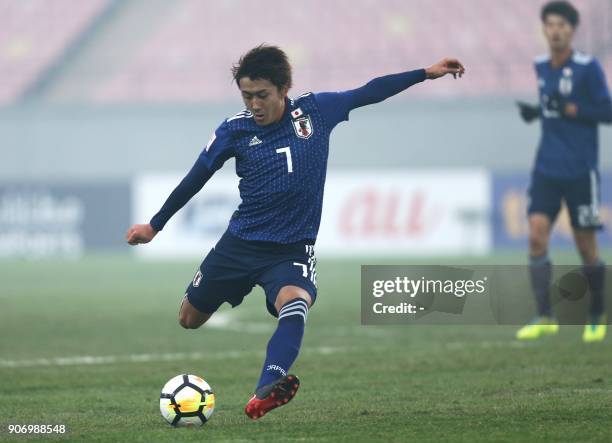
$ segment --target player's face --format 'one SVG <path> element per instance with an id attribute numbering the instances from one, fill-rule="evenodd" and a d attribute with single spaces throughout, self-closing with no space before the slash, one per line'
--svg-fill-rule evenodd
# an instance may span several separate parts
<path id="1" fill-rule="evenodd" d="M 574 33 L 574 29 L 570 23 L 562 16 L 553 14 L 549 14 L 545 19 L 543 27 L 544 29 L 544 34 L 548 42 L 550 50 L 553 52 L 558 52 L 566 50 L 570 48 Z"/>
<path id="2" fill-rule="evenodd" d="M 262 79 L 256 79 L 254 80 L 249 77 L 242 77 L 239 81 L 239 86 L 243 100 L 248 110 L 253 113 L 255 122 L 261 126 L 269 125 L 278 121 L 282 118 L 285 106 L 285 98 L 287 94 L 286 88 L 279 89 L 268 80 Z"/>

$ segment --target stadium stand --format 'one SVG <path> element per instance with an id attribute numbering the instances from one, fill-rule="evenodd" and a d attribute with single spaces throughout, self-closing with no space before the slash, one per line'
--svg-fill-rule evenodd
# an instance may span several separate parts
<path id="1" fill-rule="evenodd" d="M 88 45 L 63 68 L 63 75 L 41 92 L 41 97 L 55 101 L 92 101 L 102 103 L 142 102 L 221 102 L 236 98 L 228 69 L 239 55 L 260 42 L 278 44 L 287 50 L 295 67 L 294 92 L 344 89 L 357 86 L 375 76 L 422 66 L 450 54 L 460 57 L 468 68 L 468 76 L 460 83 L 448 81 L 434 88 L 415 88 L 410 96 L 502 96 L 533 95 L 536 89 L 530 60 L 545 50 L 538 17 L 541 1 L 446 0 L 433 2 L 426 0 L 314 0 L 299 4 L 278 0 L 271 0 L 263 4 L 238 0 L 175 0 L 171 3 L 154 0 L 131 0 L 123 4 L 113 23 L 96 31 L 94 43 Z M 11 26 L 0 30 L 0 64 L 4 80 L 0 88 L 0 104 L 15 100 L 62 52 L 109 0 L 89 0 L 85 2 L 28 0 L 17 2 L 0 0 L 1 13 L 10 15 Z M 608 0 L 575 0 L 584 24 L 579 30 L 577 46 L 598 56 L 608 73 L 612 73 L 612 2 Z"/>
<path id="2" fill-rule="evenodd" d="M 463 82 L 420 91 L 415 93 L 444 95 L 453 94 L 475 96 L 484 95 L 533 94 L 535 86 L 530 60 L 544 50 L 538 18 L 540 2 L 504 2 L 506 8 L 488 0 L 447 0 L 440 2 L 421 0 L 335 1 L 313 0 L 307 3 L 274 2 L 274 8 L 261 8 L 260 4 L 236 1 L 209 2 L 185 0 L 147 42 L 124 69 L 98 87 L 92 98 L 101 101 L 144 100 L 213 101 L 226 99 L 235 92 L 227 69 L 238 55 L 259 42 L 275 43 L 287 48 L 295 65 L 296 91 L 337 89 L 360 85 L 363 81 L 380 74 L 400 71 L 429 63 L 447 54 L 458 54 L 471 72 Z M 602 1 L 575 1 L 580 9 L 586 26 L 578 41 L 585 50 L 601 49 L 592 46 L 589 36 L 610 36 L 609 21 L 595 20 L 596 30 L 591 24 L 601 11 Z M 609 42 L 606 54 L 598 53 L 610 63 Z"/>
<path id="3" fill-rule="evenodd" d="M 0 95 L 0 105 L 10 104 L 23 95 L 26 90 L 44 74 L 46 70 L 62 56 L 71 43 L 75 41 L 92 22 L 95 17 L 103 11 L 109 0 L 90 0 L 84 1 L 62 0 L 22 0 L 18 1 L 2 0 L 0 4 L 0 15 L 2 19 L 0 30 Z"/>

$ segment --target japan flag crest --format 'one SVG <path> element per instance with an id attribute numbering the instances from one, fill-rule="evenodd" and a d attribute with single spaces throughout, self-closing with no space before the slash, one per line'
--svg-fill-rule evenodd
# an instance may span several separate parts
<path id="1" fill-rule="evenodd" d="M 307 116 L 302 116 L 293 120 L 293 124 L 296 135 L 300 138 L 307 139 L 312 136 L 313 132 L 312 122 L 309 115 L 305 115 Z"/>

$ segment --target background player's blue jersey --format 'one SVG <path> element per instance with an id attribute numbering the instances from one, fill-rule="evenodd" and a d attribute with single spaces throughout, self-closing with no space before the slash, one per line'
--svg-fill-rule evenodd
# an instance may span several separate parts
<path id="1" fill-rule="evenodd" d="M 151 220 L 152 227 L 159 232 L 174 213 L 182 207 L 229 158 L 236 158 L 236 172 L 240 179 L 239 189 L 242 202 L 229 222 L 229 231 L 237 237 L 247 240 L 271 241 L 278 243 L 292 243 L 302 240 L 316 240 L 320 222 L 329 146 L 330 133 L 339 122 L 347 120 L 351 109 L 381 101 L 427 78 L 424 69 L 377 78 L 360 88 L 348 91 L 312 94 L 305 94 L 294 100 L 286 99 L 284 114 L 279 122 L 264 126 L 257 125 L 249 111 L 245 110 L 226 120 L 220 125 L 188 174 L 170 196 L 162 208 Z"/>
<path id="2" fill-rule="evenodd" d="M 573 178 L 598 169 L 598 122 L 612 122 L 612 107 L 609 93 L 604 74 L 600 65 L 593 57 L 578 52 L 574 52 L 568 61 L 559 68 L 552 68 L 549 55 L 536 59 L 535 66 L 538 79 L 541 114 L 542 133 L 536 160 L 535 170 L 548 176 L 562 178 Z M 561 115 L 565 102 L 571 102 L 577 104 L 578 114 L 575 118 L 568 118 Z"/>

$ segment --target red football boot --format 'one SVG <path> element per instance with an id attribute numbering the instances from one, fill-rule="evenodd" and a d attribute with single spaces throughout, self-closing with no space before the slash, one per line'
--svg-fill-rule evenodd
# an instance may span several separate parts
<path id="1" fill-rule="evenodd" d="M 290 374 L 279 379 L 271 384 L 259 389 L 259 392 L 250 399 L 245 408 L 245 414 L 254 420 L 260 418 L 273 409 L 288 403 L 296 394 L 300 383 L 297 376 Z"/>

